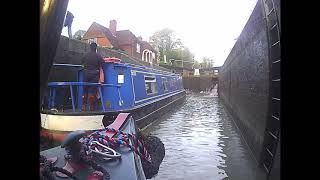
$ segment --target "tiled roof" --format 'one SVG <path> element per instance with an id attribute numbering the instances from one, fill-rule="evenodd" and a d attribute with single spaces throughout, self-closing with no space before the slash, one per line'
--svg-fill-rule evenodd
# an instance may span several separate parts
<path id="1" fill-rule="evenodd" d="M 146 41 L 141 41 L 129 30 L 124 30 L 116 31 L 116 36 L 113 36 L 113 35 L 109 29 L 110 28 L 105 27 L 99 23 L 93 22 L 91 26 L 94 26 L 100 29 L 104 36 L 107 37 L 111 44 L 115 47 L 119 48 L 119 46 L 124 45 L 132 45 L 137 41 L 143 44 L 144 47 L 155 52 L 157 51 Z M 86 38 L 88 37 L 83 37 Z"/>
<path id="2" fill-rule="evenodd" d="M 101 31 L 103 35 L 103 36 L 107 37 L 107 38 L 114 47 L 118 47 L 119 45 L 116 37 L 112 35 L 111 31 L 107 28 L 100 24 L 95 22 L 93 22 L 91 26 L 89 27 L 94 26 L 101 30 Z M 84 39 L 89 38 L 89 36 L 88 38 L 85 34 Z"/>
<path id="3" fill-rule="evenodd" d="M 117 40 L 115 36 L 112 35 L 111 31 L 107 28 L 95 22 L 98 27 L 99 27 L 103 33 L 108 39 L 110 42 L 114 47 L 118 47 L 118 45 L 119 45 Z"/>
<path id="4" fill-rule="evenodd" d="M 133 44 L 136 39 L 137 41 L 137 37 L 129 30 L 120 30 L 122 31 L 118 31 L 117 30 L 116 35 L 119 45 L 129 44 Z"/>
<path id="5" fill-rule="evenodd" d="M 144 48 L 147 49 L 152 50 L 150 51 L 156 52 L 156 50 L 146 41 L 141 41 L 141 43 L 142 43 Z"/>

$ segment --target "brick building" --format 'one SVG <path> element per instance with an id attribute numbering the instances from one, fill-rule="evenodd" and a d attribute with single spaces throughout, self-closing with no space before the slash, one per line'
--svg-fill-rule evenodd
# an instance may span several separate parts
<path id="1" fill-rule="evenodd" d="M 109 28 L 94 22 L 92 24 L 83 36 L 82 40 L 89 43 L 96 42 L 98 46 L 111 48 L 118 48 L 123 50 L 127 52 L 129 56 L 133 57 L 140 60 L 148 62 L 151 64 L 157 63 L 157 53 L 155 49 L 147 42 L 142 40 L 141 36 L 137 38 L 130 30 L 123 30 L 117 31 L 117 23 L 115 20 L 111 20 L 109 24 Z"/>

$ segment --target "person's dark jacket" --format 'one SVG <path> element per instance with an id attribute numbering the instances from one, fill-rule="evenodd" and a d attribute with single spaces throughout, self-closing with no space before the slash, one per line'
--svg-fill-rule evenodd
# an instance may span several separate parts
<path id="1" fill-rule="evenodd" d="M 101 55 L 95 52 L 92 51 L 88 53 L 82 58 L 82 65 L 84 65 L 84 69 L 87 70 L 99 70 L 102 62 L 104 61 Z"/>
<path id="2" fill-rule="evenodd" d="M 101 55 L 95 52 L 92 51 L 88 53 L 82 58 L 82 64 L 84 67 L 84 81 L 87 82 L 92 82 L 97 83 L 99 79 L 99 72 L 102 62 L 104 61 Z"/>

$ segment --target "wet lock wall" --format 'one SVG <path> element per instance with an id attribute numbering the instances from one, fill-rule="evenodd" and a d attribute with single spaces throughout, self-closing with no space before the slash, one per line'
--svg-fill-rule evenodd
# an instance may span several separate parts
<path id="1" fill-rule="evenodd" d="M 267 119 L 268 97 L 268 84 L 269 80 L 268 67 L 268 45 L 265 21 L 263 18 L 262 9 L 260 3 L 257 3 L 249 19 L 236 43 L 221 69 L 219 74 L 220 96 L 224 101 L 229 109 L 235 117 L 240 128 L 243 132 L 249 145 L 252 149 L 257 159 L 259 159 L 263 141 L 266 119 Z"/>
<path id="2" fill-rule="evenodd" d="M 267 24 L 265 11 L 263 5 L 264 1 L 259 0 L 233 48 L 219 72 L 219 94 L 221 99 L 234 118 L 236 123 L 258 162 L 261 163 L 261 156 L 263 149 L 266 126 L 269 111 L 268 106 L 269 105 L 270 73 L 269 45 Z M 278 11 L 279 8 L 279 1 L 275 1 L 275 6 Z"/>

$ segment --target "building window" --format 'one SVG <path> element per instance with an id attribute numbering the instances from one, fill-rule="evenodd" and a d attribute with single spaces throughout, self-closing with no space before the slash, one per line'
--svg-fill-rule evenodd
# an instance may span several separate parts
<path id="1" fill-rule="evenodd" d="M 140 44 L 137 43 L 136 47 L 137 53 L 140 53 Z"/>
<path id="2" fill-rule="evenodd" d="M 97 38 L 90 38 L 89 40 L 88 38 L 88 43 L 91 44 L 92 42 L 97 43 Z"/>
<path id="3" fill-rule="evenodd" d="M 157 93 L 157 87 L 156 78 L 153 76 L 146 76 L 144 77 L 145 81 L 145 84 L 146 92 L 149 96 L 149 94 Z"/>
<path id="4" fill-rule="evenodd" d="M 168 91 L 168 83 L 167 78 L 162 78 L 162 83 L 164 92 Z"/>

